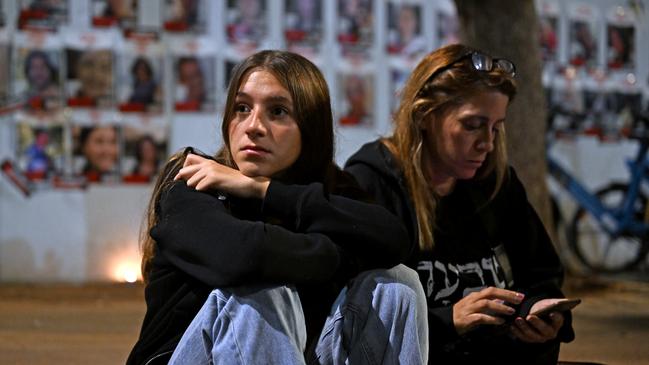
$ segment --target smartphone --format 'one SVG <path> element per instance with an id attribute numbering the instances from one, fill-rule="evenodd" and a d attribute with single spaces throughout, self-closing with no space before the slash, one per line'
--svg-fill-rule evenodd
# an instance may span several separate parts
<path id="1" fill-rule="evenodd" d="M 581 299 L 574 298 L 572 299 L 565 298 L 567 299 L 560 299 L 556 302 L 546 307 L 541 309 L 534 312 L 530 312 L 530 314 L 535 315 L 541 318 L 547 318 L 551 312 L 563 312 L 568 311 L 572 309 L 581 303 Z"/>

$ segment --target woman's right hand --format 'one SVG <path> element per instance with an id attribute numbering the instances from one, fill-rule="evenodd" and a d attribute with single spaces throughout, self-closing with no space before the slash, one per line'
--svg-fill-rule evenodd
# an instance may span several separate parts
<path id="1" fill-rule="evenodd" d="M 520 304 L 524 298 L 524 294 L 508 290 L 494 287 L 489 287 L 476 292 L 470 293 L 459 301 L 453 305 L 453 321 L 456 331 L 459 335 L 463 335 L 479 325 L 499 325 L 505 322 L 504 317 L 515 314 L 515 309 L 503 303 L 510 303 L 516 305 Z"/>
<path id="2" fill-rule="evenodd" d="M 260 177 L 250 177 L 243 175 L 240 171 L 221 164 L 213 160 L 193 154 L 188 154 L 186 158 L 183 166 L 173 180 L 185 180 L 188 186 L 200 191 L 212 189 L 217 189 L 232 195 L 244 198 L 264 198 L 270 182 L 270 178 Z"/>

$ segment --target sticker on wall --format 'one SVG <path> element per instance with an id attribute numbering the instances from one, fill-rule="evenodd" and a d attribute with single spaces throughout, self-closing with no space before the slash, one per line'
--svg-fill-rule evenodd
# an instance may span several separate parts
<path id="1" fill-rule="evenodd" d="M 23 30 L 34 30 L 55 31 L 61 25 L 65 24 L 68 19 L 68 0 L 18 0 L 19 8 L 17 23 L 17 28 Z"/>
<path id="2" fill-rule="evenodd" d="M 62 104 L 63 91 L 62 86 L 62 59 L 60 38 L 53 33 L 37 32 L 17 32 L 14 38 L 13 61 L 11 65 L 12 93 L 15 98 L 24 104 L 26 109 L 37 111 L 44 111 L 59 108 Z"/>
<path id="3" fill-rule="evenodd" d="M 576 67 L 583 67 L 590 69 L 597 66 L 598 41 L 597 22 L 597 9 L 593 6 L 587 3 L 571 3 L 569 9 L 569 44 L 568 49 L 569 63 Z"/>
<path id="4" fill-rule="evenodd" d="M 67 71 L 65 81 L 65 86 L 68 106 L 75 107 L 91 107 L 108 108 L 113 106 L 114 100 L 114 55 L 113 51 L 114 45 L 112 33 L 93 32 L 81 33 L 70 33 L 66 37 L 66 51 Z"/>
<path id="5" fill-rule="evenodd" d="M 206 29 L 207 19 L 207 3 L 203 0 L 165 0 L 163 11 L 163 26 L 166 31 L 171 32 L 185 32 L 198 33 L 202 32 Z"/>
<path id="6" fill-rule="evenodd" d="M 163 96 L 162 92 L 163 78 L 163 46 L 155 37 L 133 34 L 123 43 L 122 49 L 117 59 L 117 69 L 119 82 L 116 87 L 117 98 L 120 112 L 161 112 Z"/>
<path id="7" fill-rule="evenodd" d="M 287 49 L 293 52 L 312 57 L 319 51 L 320 43 L 322 40 L 323 29 L 322 25 L 323 3 L 321 0 L 285 0 L 284 29 L 284 36 Z"/>
<path id="8" fill-rule="evenodd" d="M 391 1 L 387 3 L 388 26 L 386 50 L 390 55 L 397 56 L 409 59 L 418 59 L 427 51 L 427 41 L 423 35 L 422 24 L 422 18 L 423 10 L 422 3 L 397 1 Z"/>

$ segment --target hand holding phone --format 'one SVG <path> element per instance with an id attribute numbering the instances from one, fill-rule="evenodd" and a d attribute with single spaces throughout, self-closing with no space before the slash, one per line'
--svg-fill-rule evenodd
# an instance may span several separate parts
<path id="1" fill-rule="evenodd" d="M 575 298 L 561 298 L 563 299 L 558 299 L 553 303 L 549 305 L 538 310 L 533 311 L 528 314 L 534 315 L 540 318 L 545 319 L 553 312 L 564 312 L 568 311 L 572 309 L 581 303 L 581 299 Z"/>

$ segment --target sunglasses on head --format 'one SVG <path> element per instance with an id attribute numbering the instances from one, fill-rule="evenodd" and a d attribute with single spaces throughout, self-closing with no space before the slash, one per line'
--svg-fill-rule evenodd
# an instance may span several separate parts
<path id="1" fill-rule="evenodd" d="M 489 72 L 495 69 L 500 70 L 511 77 L 515 77 L 516 73 L 516 69 L 514 63 L 509 60 L 501 58 L 494 58 L 489 55 L 476 51 L 472 51 L 465 54 L 444 66 L 437 69 L 428 79 L 426 84 L 443 72 L 452 68 L 458 63 L 467 59 L 471 60 L 471 65 L 475 71 L 480 71 Z"/>

